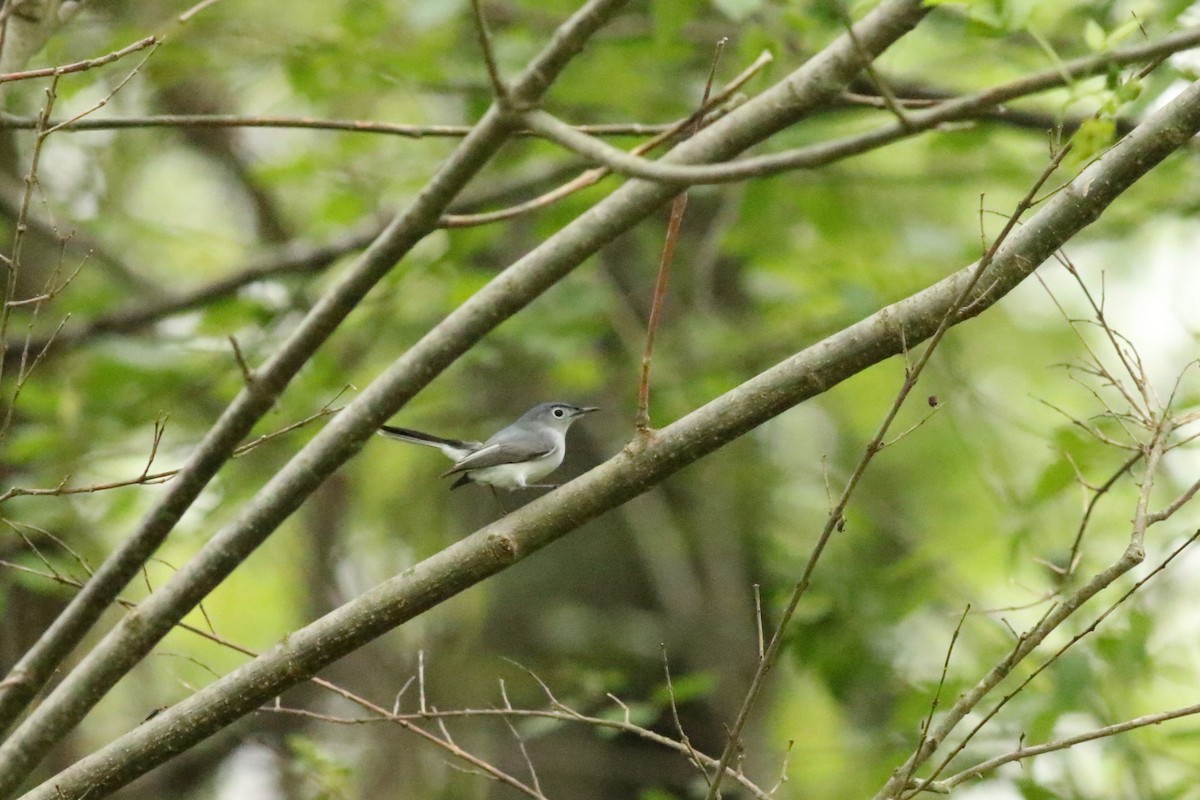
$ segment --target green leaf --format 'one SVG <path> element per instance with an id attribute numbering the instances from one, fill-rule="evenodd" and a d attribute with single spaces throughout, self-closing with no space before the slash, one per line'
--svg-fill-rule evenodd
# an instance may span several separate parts
<path id="1" fill-rule="evenodd" d="M 679 800 L 678 795 L 661 788 L 653 788 L 642 791 L 638 796 L 639 800 Z"/>
<path id="2" fill-rule="evenodd" d="M 741 22 L 760 10 L 763 4 L 763 0 L 713 0 L 713 5 L 733 22 Z"/>
<path id="3" fill-rule="evenodd" d="M 1106 34 L 1102 27 L 1093 19 L 1088 19 L 1084 28 L 1084 40 L 1089 49 L 1094 52 L 1098 52 L 1104 49 L 1106 45 Z"/>
<path id="4" fill-rule="evenodd" d="M 1140 20 L 1135 17 L 1130 19 L 1114 28 L 1108 35 L 1106 39 L 1106 47 L 1111 48 L 1119 44 L 1127 39 L 1136 32 L 1142 30 L 1142 24 Z"/>
<path id="5" fill-rule="evenodd" d="M 1116 130 L 1115 121 L 1109 118 L 1093 118 L 1085 121 L 1075 133 L 1071 139 L 1072 149 L 1064 163 L 1070 168 L 1076 169 L 1086 164 L 1113 144 L 1116 137 Z"/>
<path id="6" fill-rule="evenodd" d="M 332 754 L 324 745 L 309 737 L 301 734 L 287 736 L 286 743 L 293 757 L 290 769 L 308 783 L 312 790 L 309 796 L 317 800 L 343 800 L 350 797 L 352 780 L 352 770 L 342 760 Z"/>
<path id="7" fill-rule="evenodd" d="M 692 16 L 687 5 L 673 0 L 655 0 L 651 6 L 655 44 L 662 45 L 677 40 L 685 24 Z"/>
<path id="8" fill-rule="evenodd" d="M 665 685 L 661 686 L 655 691 L 653 700 L 665 706 L 670 703 L 672 692 L 676 706 L 690 701 L 700 699 L 709 694 L 715 685 L 715 677 L 709 672 L 697 672 L 672 677 L 670 689 Z"/>
<path id="9" fill-rule="evenodd" d="M 628 702 L 624 708 L 617 706 L 607 707 L 595 714 L 599 718 L 616 721 L 624 721 L 627 713 L 631 723 L 645 727 L 651 726 L 659 716 L 659 709 L 647 702 Z M 596 732 L 601 735 L 618 736 L 621 732 L 607 728 L 600 728 Z"/>

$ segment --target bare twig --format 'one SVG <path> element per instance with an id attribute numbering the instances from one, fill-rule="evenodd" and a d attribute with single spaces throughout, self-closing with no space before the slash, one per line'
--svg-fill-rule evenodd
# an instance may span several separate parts
<path id="1" fill-rule="evenodd" d="M 757 656 L 760 661 L 764 657 L 764 630 L 762 613 L 761 586 L 756 582 L 753 586 L 754 593 L 756 625 L 757 641 Z"/>
<path id="2" fill-rule="evenodd" d="M 655 336 L 661 320 L 662 311 L 665 300 L 668 279 L 687 203 L 687 191 L 679 193 L 673 200 L 653 295 L 647 327 L 646 341 L 641 363 L 641 372 L 635 426 L 638 432 L 645 434 L 650 430 L 649 401 L 650 374 Z M 717 42 L 710 69 L 695 121 L 687 135 L 693 135 L 698 130 L 703 111 L 708 103 L 716 70 L 727 40 L 723 38 Z"/>
<path id="3" fill-rule="evenodd" d="M 791 754 L 794 746 L 794 740 L 789 740 L 786 747 L 780 768 L 780 774 L 778 779 L 774 785 L 768 790 L 768 795 L 773 796 L 788 780 L 788 774 Z"/>
<path id="4" fill-rule="evenodd" d="M 1082 743 L 1112 736 L 1133 730 L 1189 716 L 1200 714 L 1200 704 L 1142 716 L 1036 746 L 1025 746 L 1011 752 L 987 760 L 937 782 L 938 786 L 946 791 L 969 780 L 983 776 L 1004 765 L 1047 753 L 1071 748 Z M 933 792 L 939 789 L 930 787 Z"/>
<path id="5" fill-rule="evenodd" d="M 147 36 L 139 41 L 104 56 L 59 66 L 26 71 L 0 74 L 0 83 L 26 80 L 45 77 L 54 77 L 88 70 L 114 62 L 130 54 L 158 44 L 162 41 L 157 36 Z"/>
<path id="6" fill-rule="evenodd" d="M 933 723 L 933 719 L 940 702 L 941 694 L 944 687 L 953 651 L 965 621 L 972 608 L 968 603 L 961 615 L 952 635 L 950 642 L 947 648 L 938 684 L 931 699 L 928 713 L 921 726 L 921 737 L 918 744 L 918 748 L 922 747 Z M 904 778 L 904 784 L 907 785 L 911 780 L 916 764 L 910 766 L 910 770 Z"/>
<path id="7" fill-rule="evenodd" d="M 888 85 L 878 73 L 870 56 L 862 46 L 854 30 L 853 22 L 843 4 L 839 3 L 837 7 L 843 26 L 858 52 L 862 62 L 863 70 L 877 90 L 885 108 L 891 111 L 901 125 L 907 127 L 908 121 L 903 109 Z"/>
<path id="8" fill-rule="evenodd" d="M 1079 560 L 1082 543 L 1095 509 L 1101 498 L 1105 496 L 1122 476 L 1126 475 L 1143 456 L 1142 452 L 1138 451 L 1126 459 L 1112 475 L 1102 484 L 1094 489 L 1085 507 L 1074 539 L 1069 553 L 1066 565 L 1061 573 L 1063 581 L 1073 572 Z"/>
<path id="9" fill-rule="evenodd" d="M 11 320 L 12 306 L 9 302 L 16 297 L 18 275 L 22 267 L 22 255 L 30 208 L 39 179 L 39 168 L 48 132 L 48 120 L 57 98 L 58 75 L 55 75 L 45 91 L 46 99 L 39 116 L 40 121 L 30 160 L 30 168 L 24 179 L 25 185 L 14 228 L 11 255 L 3 261 L 6 268 L 6 283 L 3 297 L 4 302 L 0 307 L 0 351 L 7 351 Z M 13 398 L 7 405 L 3 421 L 0 425 L 0 444 L 6 439 L 15 410 L 16 400 L 28 375 L 26 362 L 31 346 L 27 338 L 22 350 L 21 368 Z M 0 379 L 4 374 L 4 359 L 0 357 Z"/>
<path id="10" fill-rule="evenodd" d="M 418 649 L 418 669 L 417 676 L 419 704 L 419 709 L 422 713 L 426 713 L 426 704 L 424 666 L 424 649 Z"/>
<path id="11" fill-rule="evenodd" d="M 495 98 L 501 107 L 506 107 L 511 103 L 510 90 L 501 75 L 497 64 L 486 19 L 481 7 L 481 0 L 471 0 L 476 31 L 480 47 Z"/>
<path id="12" fill-rule="evenodd" d="M 1148 516 L 1150 524 L 1154 524 L 1165 520 L 1172 516 L 1177 512 L 1187 503 L 1191 501 L 1200 489 L 1200 479 L 1185 489 L 1178 497 L 1165 507 L 1158 512 L 1150 513 Z"/>
<path id="13" fill-rule="evenodd" d="M 519 733 L 509 717 L 503 717 L 504 721 L 507 727 L 516 741 L 520 752 L 530 775 L 530 782 L 534 791 L 541 795 L 541 788 L 536 769 L 530 756 L 523 737 Z"/>
<path id="14" fill-rule="evenodd" d="M 181 24 L 189 22 L 192 18 L 213 5 L 220 0 L 201 0 L 190 8 L 178 15 L 177 20 Z"/>
<path id="15" fill-rule="evenodd" d="M 241 372 L 245 385 L 250 386 L 254 384 L 255 378 L 252 370 L 249 366 L 244 356 L 235 336 L 231 334 L 227 337 L 232 347 L 236 362 Z"/>
<path id="16" fill-rule="evenodd" d="M 470 133 L 472 127 L 468 125 L 406 124 L 367 120 L 273 116 L 268 115 L 201 114 L 161 114 L 129 116 L 106 116 L 100 119 L 50 120 L 50 127 L 66 133 L 151 128 L 264 128 L 337 131 L 347 133 L 381 134 L 414 139 L 440 138 L 461 139 Z M 639 137 L 660 135 L 680 123 L 625 122 L 621 123 L 583 124 L 574 126 L 580 131 L 594 136 L 609 137 Z M 0 130 L 24 130 L 37 128 L 37 118 L 0 113 Z M 527 129 L 517 129 L 513 135 L 524 138 L 535 137 L 535 133 Z"/>
<path id="17" fill-rule="evenodd" d="M 50 126 L 46 131 L 46 135 L 58 131 L 62 126 L 67 125 L 89 116 L 107 105 L 113 97 L 125 87 L 141 69 L 157 50 L 161 43 L 161 39 L 153 41 L 156 37 L 149 37 L 145 41 L 149 41 L 152 45 L 136 66 L 132 69 L 109 91 L 107 95 L 92 105 L 67 120 Z"/>
<path id="18" fill-rule="evenodd" d="M 665 642 L 660 645 L 665 681 L 668 694 L 668 700 L 673 722 L 680 741 L 685 747 L 689 758 L 704 778 L 706 784 L 710 784 L 711 780 L 706 770 L 683 727 L 678 711 L 670 670 L 669 662 Z"/>
<path id="19" fill-rule="evenodd" d="M 142 480 L 146 479 L 157 455 L 160 444 L 165 431 L 168 415 L 161 414 L 155 421 L 153 437 L 151 449 L 147 462 L 140 476 Z"/>
<path id="20" fill-rule="evenodd" d="M 66 484 L 71 476 L 66 476 L 56 487 L 36 488 L 12 487 L 0 494 L 0 505 L 14 497 L 31 496 L 59 496 L 79 494 L 89 494 L 137 485 L 152 485 L 166 482 L 181 472 L 181 468 L 153 473 L 144 472 L 138 477 L 69 488 Z M 304 418 L 275 431 L 261 435 L 238 446 L 235 450 L 233 457 L 238 457 L 263 444 L 322 418 L 337 414 L 342 408 L 328 405 L 320 410 Z M 152 462 L 158 446 L 157 438 L 162 434 L 158 433 L 149 458 Z"/>

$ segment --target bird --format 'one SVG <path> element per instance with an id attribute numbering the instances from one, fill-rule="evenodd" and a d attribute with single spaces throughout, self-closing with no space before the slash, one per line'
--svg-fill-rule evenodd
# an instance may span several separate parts
<path id="1" fill-rule="evenodd" d="M 533 407 L 510 425 L 502 429 L 483 442 L 445 438 L 410 429 L 388 425 L 381 426 L 379 433 L 389 438 L 436 448 L 455 462 L 441 477 L 459 475 L 450 490 L 472 483 L 508 490 L 536 488 L 556 488 L 557 484 L 535 483 L 553 471 L 561 464 L 565 454 L 567 429 L 580 417 L 599 410 L 595 407 L 584 407 L 562 402 L 546 402 Z"/>

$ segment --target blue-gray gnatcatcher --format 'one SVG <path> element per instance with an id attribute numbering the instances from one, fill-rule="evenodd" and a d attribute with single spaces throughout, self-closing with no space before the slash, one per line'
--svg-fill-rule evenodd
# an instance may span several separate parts
<path id="1" fill-rule="evenodd" d="M 438 448 L 456 463 L 442 476 L 459 475 L 451 489 L 473 482 L 510 490 L 529 488 L 555 488 L 554 484 L 534 484 L 560 465 L 565 455 L 567 430 L 577 418 L 599 409 L 592 407 L 581 407 L 559 401 L 536 405 L 513 423 L 499 431 L 484 442 L 448 439 L 405 428 L 383 425 L 380 431 L 383 435 L 405 441 Z"/>

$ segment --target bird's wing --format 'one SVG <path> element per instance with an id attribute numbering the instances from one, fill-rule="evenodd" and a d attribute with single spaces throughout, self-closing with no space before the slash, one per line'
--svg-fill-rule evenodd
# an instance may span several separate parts
<path id="1" fill-rule="evenodd" d="M 485 445 L 478 450 L 464 457 L 442 475 L 446 476 L 457 473 L 501 465 L 533 461 L 551 454 L 554 450 L 553 443 L 543 443 L 535 445 L 525 444 L 509 441 L 497 441 Z"/>

